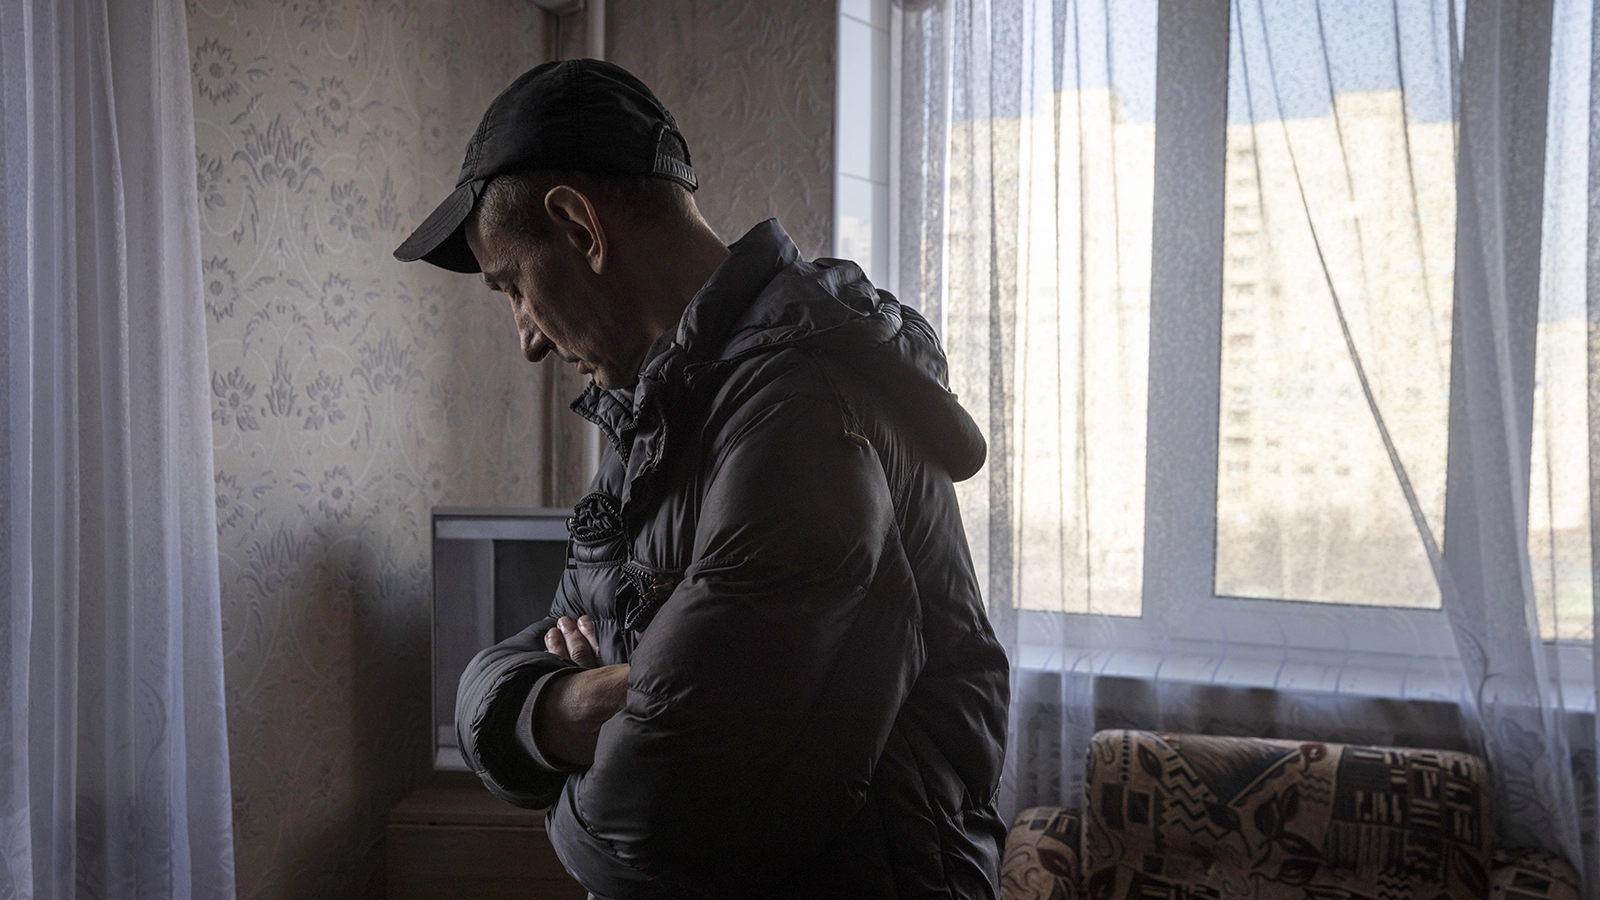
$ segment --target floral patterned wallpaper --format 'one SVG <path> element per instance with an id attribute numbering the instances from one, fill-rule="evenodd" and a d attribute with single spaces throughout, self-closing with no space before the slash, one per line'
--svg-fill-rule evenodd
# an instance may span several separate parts
<path id="1" fill-rule="evenodd" d="M 608 57 L 640 77 L 674 114 L 689 144 L 700 185 L 696 200 L 710 225 L 729 243 L 765 218 L 777 215 L 805 257 L 831 255 L 834 138 L 833 133 L 837 4 L 829 0 L 607 0 Z"/>
<path id="2" fill-rule="evenodd" d="M 576 379 L 521 360 L 507 310 L 475 279 L 393 261 L 391 250 L 453 186 L 466 139 L 486 103 L 510 80 L 545 57 L 544 19 L 535 6 L 513 0 L 191 0 L 189 19 L 209 343 L 238 883 L 241 899 L 381 896 L 383 823 L 389 807 L 429 772 L 429 512 L 433 505 L 535 505 L 572 501 L 581 476 L 557 490 L 555 470 L 575 456 L 573 436 L 552 428 L 551 394 L 577 394 Z"/>
<path id="3" fill-rule="evenodd" d="M 528 0 L 188 0 L 208 324 L 238 889 L 240 900 L 381 897 L 384 823 L 389 808 L 429 774 L 429 510 L 436 505 L 570 505 L 588 479 L 591 430 L 564 407 L 583 387 L 573 372 L 523 362 L 506 309 L 476 279 L 394 261 L 390 252 L 453 186 L 466 140 L 486 104 L 510 79 L 558 50 L 581 49 L 581 15 L 566 18 L 560 31 Z M 727 241 L 768 215 L 779 214 L 805 253 L 821 254 L 829 247 L 834 4 L 815 0 L 751 3 L 696 0 L 610 0 L 608 37 L 613 58 L 654 86 L 685 128 L 702 182 L 700 208 Z"/>

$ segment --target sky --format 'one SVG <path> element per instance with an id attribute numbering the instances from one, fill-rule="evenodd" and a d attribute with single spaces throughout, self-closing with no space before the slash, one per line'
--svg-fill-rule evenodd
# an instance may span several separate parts
<path id="1" fill-rule="evenodd" d="M 1318 0 L 1234 0 L 1230 24 L 1230 122 L 1248 122 L 1240 69 L 1242 45 L 1251 70 L 1251 87 L 1256 96 L 1256 120 L 1327 116 L 1332 92 L 1400 89 L 1403 75 L 1414 118 L 1424 122 L 1450 119 L 1448 48 L 1451 0 L 1321 0 L 1322 30 L 1317 25 Z M 1022 96 L 994 96 L 995 116 L 1015 115 L 1022 107 L 1047 108 L 1050 90 L 1116 88 L 1132 121 L 1154 121 L 1158 0 L 969 0 L 965 5 L 968 16 L 989 12 L 990 65 L 1012 69 L 1016 77 L 999 81 L 1024 83 Z M 998 24 L 1017 21 L 1020 11 L 1021 31 Z M 1272 71 L 1277 71 L 1277 101 L 1273 99 Z M 1401 54 L 1395 54 L 1397 21 Z M 1269 42 L 1273 67 L 1267 66 Z"/>
<path id="2" fill-rule="evenodd" d="M 1590 26 L 1594 0 L 1557 0 L 1554 13 L 1550 100 L 1546 146 L 1546 180 L 1541 272 L 1542 280 L 1540 319 L 1547 321 L 1585 317 L 1589 185 L 1588 148 L 1590 104 L 1600 105 L 1600 97 L 1591 97 L 1590 69 L 1592 32 Z"/>
<path id="3" fill-rule="evenodd" d="M 1230 71 L 1229 118 L 1230 124 L 1329 116 L 1332 96 L 1339 93 L 1405 89 L 1411 118 L 1424 123 L 1451 120 L 1450 59 L 1451 13 L 1449 0 L 1323 0 L 1319 7 L 1317 0 L 1234 0 L 1230 25 Z M 1246 69 L 1250 91 L 1246 95 Z"/>
<path id="4" fill-rule="evenodd" d="M 1455 35 L 1459 43 L 1465 0 L 1320 0 L 1321 28 L 1318 24 L 1319 0 L 1232 0 L 1230 24 L 1228 120 L 1232 124 L 1328 116 L 1335 93 L 1404 89 L 1413 122 L 1438 122 L 1451 120 L 1450 43 L 1454 3 Z M 1157 72 L 1156 43 L 1159 0 L 957 0 L 957 40 L 988 43 L 987 63 L 997 70 L 993 83 L 1011 88 L 968 101 L 981 108 L 964 109 L 959 84 L 985 81 L 962 72 L 963 50 L 957 46 L 957 119 L 979 114 L 1015 118 L 1025 109 L 1046 113 L 1054 91 L 1115 87 L 1130 121 L 1154 122 Z M 1596 0 L 1556 0 L 1551 69 L 1541 319 L 1552 320 L 1583 316 L 1587 220 L 1591 18 Z M 1021 30 L 993 23 L 1022 21 Z"/>
<path id="5" fill-rule="evenodd" d="M 1452 0 L 1319 0 L 1233 0 L 1230 22 L 1230 122 L 1250 121 L 1241 64 L 1248 63 L 1256 121 L 1327 116 L 1332 94 L 1354 91 L 1395 90 L 1405 87 L 1414 120 L 1425 122 L 1447 121 L 1451 118 L 1449 56 Z M 957 4 L 957 16 L 970 18 L 991 48 L 990 65 L 1011 70 L 1023 86 L 1022 96 L 993 96 L 994 116 L 1016 115 L 1024 105 L 1047 110 L 1050 90 L 1116 87 L 1132 121 L 1154 121 L 1158 0 L 967 0 Z M 1583 38 L 1592 0 L 1557 0 L 1557 40 Z M 1556 79 L 1587 81 L 1587 52 L 1562 56 L 1558 49 L 1553 62 Z M 1465 0 L 1454 0 L 1458 42 Z M 1021 31 L 998 23 L 1022 20 Z"/>

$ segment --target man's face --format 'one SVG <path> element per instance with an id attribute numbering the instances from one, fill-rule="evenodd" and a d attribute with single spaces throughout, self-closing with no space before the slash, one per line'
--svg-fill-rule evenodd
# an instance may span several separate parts
<path id="1" fill-rule="evenodd" d="M 507 294 L 525 358 L 537 363 L 551 353 L 576 366 L 580 373 L 592 374 L 599 387 L 610 389 L 634 383 L 642 352 L 630 338 L 635 330 L 614 298 L 609 298 L 582 253 L 558 237 L 543 241 L 484 227 L 475 216 L 466 223 L 465 236 L 490 288 Z"/>

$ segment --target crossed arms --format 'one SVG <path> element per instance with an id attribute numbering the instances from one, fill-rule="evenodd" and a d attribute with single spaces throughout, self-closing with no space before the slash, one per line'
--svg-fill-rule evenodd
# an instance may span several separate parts
<path id="1" fill-rule="evenodd" d="M 692 563 L 625 666 L 599 666 L 593 622 L 568 614 L 468 677 L 513 682 L 516 667 L 559 666 L 525 718 L 540 752 L 566 772 L 531 773 L 527 791 L 507 799 L 540 804 L 559 786 L 547 831 L 563 863 L 595 894 L 617 899 L 759 894 L 814 858 L 865 805 L 873 770 L 924 659 L 917 588 L 896 527 L 889 485 L 875 449 L 847 439 L 834 397 L 791 391 L 753 410 L 722 449 L 701 502 Z M 490 716 L 496 689 L 463 681 L 469 716 Z M 486 782 L 510 772 L 484 759 Z M 502 724 L 477 729 L 482 735 L 505 731 Z"/>

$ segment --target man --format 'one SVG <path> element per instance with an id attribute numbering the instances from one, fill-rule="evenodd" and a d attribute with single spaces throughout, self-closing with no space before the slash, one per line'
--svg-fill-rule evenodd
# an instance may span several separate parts
<path id="1" fill-rule="evenodd" d="M 994 806 L 1003 754 L 1009 669 L 982 607 L 952 487 L 981 467 L 986 448 L 974 424 L 945 386 L 945 361 L 929 324 L 842 260 L 804 261 L 775 220 L 725 247 L 696 211 L 689 151 L 671 116 L 644 85 L 614 64 L 582 60 L 543 65 L 522 76 L 492 103 L 470 143 L 456 190 L 395 254 L 482 276 L 509 297 L 525 357 L 535 362 L 553 353 L 594 378 L 572 408 L 601 427 L 608 445 L 591 489 L 574 510 L 569 566 L 548 618 L 477 656 L 463 676 L 456 706 L 463 755 L 493 793 L 519 806 L 550 806 L 547 832 L 566 868 L 597 897 L 995 897 L 1002 826 Z"/>

